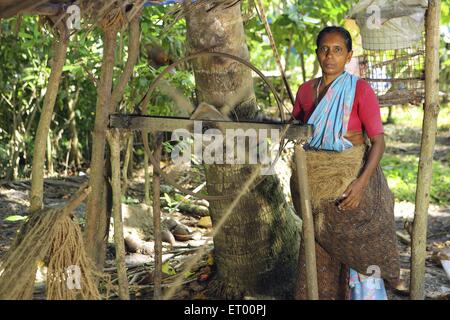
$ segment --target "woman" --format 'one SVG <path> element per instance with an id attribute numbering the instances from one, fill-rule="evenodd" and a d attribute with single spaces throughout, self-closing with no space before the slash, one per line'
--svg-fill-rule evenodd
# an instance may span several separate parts
<path id="1" fill-rule="evenodd" d="M 315 229 L 318 278 L 320 299 L 387 299 L 382 278 L 395 283 L 399 275 L 399 265 L 393 211 L 394 199 L 387 185 L 379 164 L 385 149 L 385 143 L 379 105 L 375 94 L 368 83 L 346 72 L 345 67 L 352 58 L 352 41 L 349 32 L 341 27 L 326 27 L 318 34 L 316 54 L 322 71 L 322 77 L 308 81 L 299 87 L 293 112 L 293 118 L 314 126 L 313 138 L 304 146 L 307 151 L 308 176 L 310 187 Z M 306 289 L 304 249 L 301 245 L 299 260 L 299 276 L 296 293 L 297 299 L 306 299 Z M 297 212 L 300 210 L 298 190 L 294 172 L 291 179 L 292 196 Z M 365 274 L 374 276 L 367 278 Z"/>

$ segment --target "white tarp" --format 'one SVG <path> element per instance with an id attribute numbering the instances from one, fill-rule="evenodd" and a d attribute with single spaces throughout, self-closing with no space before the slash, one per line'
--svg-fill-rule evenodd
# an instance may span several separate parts
<path id="1" fill-rule="evenodd" d="M 369 50 L 381 50 L 400 49 L 414 46 L 423 36 L 425 20 L 425 14 L 428 4 L 427 0 L 362 0 L 352 8 L 349 14 L 350 18 L 355 19 L 361 31 L 362 43 L 364 49 Z"/>

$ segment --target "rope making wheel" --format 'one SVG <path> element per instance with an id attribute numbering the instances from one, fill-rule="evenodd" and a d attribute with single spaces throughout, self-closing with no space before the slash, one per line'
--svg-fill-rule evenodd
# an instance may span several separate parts
<path id="1" fill-rule="evenodd" d="M 201 52 L 183 58 L 166 67 L 155 79 L 136 108 L 132 115 L 112 115 L 110 119 L 110 127 L 135 130 L 141 130 L 145 149 L 154 170 L 158 171 L 165 182 L 181 192 L 207 201 L 230 199 L 236 194 L 230 194 L 218 196 L 212 196 L 189 190 L 177 183 L 178 178 L 173 174 L 168 174 L 159 169 L 155 157 L 151 154 L 148 142 L 148 132 L 172 132 L 178 129 L 193 131 L 195 122 L 202 122 L 202 133 L 209 129 L 217 129 L 224 134 L 226 129 L 250 129 L 261 130 L 280 129 L 280 144 L 287 138 L 296 139 L 302 136 L 306 138 L 312 128 L 305 126 L 292 126 L 286 122 L 285 115 L 283 108 L 287 110 L 273 86 L 259 69 L 249 62 L 239 57 L 230 54 L 219 52 Z M 224 105 L 219 111 L 216 107 L 200 101 L 196 108 L 186 97 L 181 95 L 179 90 L 168 84 L 164 77 L 180 66 L 196 59 L 205 57 L 211 57 L 234 60 L 255 72 L 269 89 L 276 101 L 278 112 L 278 122 L 262 122 L 257 120 L 240 122 L 234 114 L 234 108 L 239 105 L 247 91 L 243 90 L 238 91 L 233 100 Z M 145 117 L 148 113 L 147 107 L 153 95 L 158 88 L 175 101 L 177 108 L 187 114 L 188 118 L 162 117 Z M 264 176 L 256 181 L 253 187 L 262 181 Z M 277 158 L 283 149 L 279 148 Z"/>
<path id="2" fill-rule="evenodd" d="M 286 139 L 295 140 L 301 143 L 312 135 L 312 127 L 308 125 L 295 125 L 286 122 L 283 110 L 284 105 L 273 87 L 260 70 L 245 60 L 227 53 L 213 52 L 200 52 L 178 60 L 170 65 L 159 74 L 149 88 L 140 103 L 136 106 L 134 114 L 128 115 L 110 115 L 110 128 L 140 130 L 146 155 L 153 167 L 153 220 L 155 239 L 155 282 L 154 299 L 161 298 L 162 242 L 161 229 L 160 178 L 180 192 L 196 198 L 211 201 L 223 208 L 224 212 L 214 226 L 214 232 L 210 235 L 214 238 L 242 198 L 268 177 L 261 172 L 262 164 L 258 163 L 242 176 L 243 172 L 241 167 L 234 167 L 240 170 L 240 174 L 231 175 L 239 186 L 235 188 L 233 180 L 222 181 L 230 186 L 227 190 L 220 188 L 208 194 L 200 193 L 200 187 L 192 191 L 179 184 L 176 177 L 172 174 L 167 174 L 160 168 L 162 144 L 162 137 L 161 132 L 173 132 L 181 129 L 189 134 L 194 132 L 194 140 L 198 134 L 202 137 L 212 129 L 222 135 L 230 129 L 241 132 L 238 134 L 245 138 L 241 142 L 244 146 L 245 160 L 247 151 L 245 139 L 249 130 L 253 130 L 256 142 L 253 146 L 248 158 L 258 149 L 258 157 L 261 161 L 259 152 L 264 144 L 264 154 L 267 150 L 267 131 L 275 130 L 277 134 L 275 140 L 271 132 L 272 146 L 282 144 Z M 163 77 L 180 65 L 205 56 L 221 59 L 231 59 L 249 68 L 261 77 L 272 93 L 277 103 L 280 121 L 276 122 L 240 121 L 234 121 L 230 119 L 239 120 L 235 115 L 234 108 L 242 102 L 248 93 L 245 89 L 241 89 L 228 101 L 219 110 L 214 106 L 200 100 L 196 109 L 189 100 L 180 94 L 172 94 L 178 90 L 164 90 L 177 104 L 177 106 L 189 115 L 185 118 L 163 117 L 148 116 L 147 107 L 153 94 L 157 88 L 161 88 Z M 281 153 L 283 148 L 279 148 L 275 161 L 269 158 L 269 170 L 273 171 L 273 167 Z M 153 134 L 154 140 L 154 153 L 151 152 L 148 137 L 149 132 Z M 298 174 L 306 178 L 306 167 L 304 163 L 298 169 Z M 225 163 L 231 167 L 243 165 L 249 166 L 245 163 Z M 206 247 L 206 241 L 197 255 L 197 260 Z M 217 164 L 209 168 L 214 170 L 219 168 L 224 162 Z M 309 204 L 308 197 L 304 197 L 305 209 Z M 233 159 L 236 150 L 234 143 L 235 135 L 233 135 Z M 223 141 L 218 140 L 220 144 L 223 158 Z M 266 133 L 262 141 L 258 141 L 262 133 Z M 199 148 L 204 147 L 202 138 Z M 186 267 L 189 271 L 192 265 L 188 264 Z M 166 294 L 171 296 L 173 289 Z M 201 130 L 196 128 L 200 122 Z M 164 83 L 166 89 L 171 87 Z M 189 153 L 187 161 L 191 161 Z M 301 179 L 300 184 L 307 180 Z M 195 258 L 191 263 L 195 264 Z M 249 147 L 251 138 L 249 137 Z"/>

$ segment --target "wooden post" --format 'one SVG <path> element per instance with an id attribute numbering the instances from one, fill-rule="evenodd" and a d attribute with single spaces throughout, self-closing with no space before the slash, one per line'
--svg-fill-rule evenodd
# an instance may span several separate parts
<path id="1" fill-rule="evenodd" d="M 303 223 L 303 238 L 305 249 L 306 272 L 307 284 L 307 295 L 310 300 L 319 300 L 318 291 L 317 273 L 316 262 L 315 245 L 314 226 L 311 206 L 308 181 L 306 159 L 306 155 L 302 144 L 296 144 L 295 149 L 295 162 L 297 170 L 296 171 L 301 204 L 301 212 Z"/>
<path id="2" fill-rule="evenodd" d="M 156 141 L 154 155 L 156 168 L 153 168 L 153 218 L 154 230 L 155 252 L 154 289 L 154 299 L 156 300 L 161 299 L 161 292 L 162 270 L 162 247 L 161 228 L 160 205 L 160 176 L 159 172 L 160 168 L 159 166 L 161 157 L 162 143 L 162 136 L 155 132 L 154 135 Z"/>
<path id="3" fill-rule="evenodd" d="M 421 148 L 418 172 L 415 208 L 415 214 L 413 226 L 412 244 L 411 279 L 411 293 L 410 298 L 414 300 L 419 300 L 424 299 L 424 287 L 425 267 L 427 228 L 427 221 L 432 175 L 432 167 L 433 155 L 437 125 L 437 118 L 439 111 L 439 32 L 440 10 L 440 0 L 430 0 L 427 13 L 426 26 L 426 59 L 425 68 L 426 72 L 425 85 L 425 102 L 421 144 Z"/>
<path id="4" fill-rule="evenodd" d="M 119 298 L 123 300 L 130 300 L 129 293 L 129 287 L 125 262 L 125 252 L 121 206 L 121 193 L 120 170 L 120 139 L 118 129 L 113 129 L 107 133 L 111 152 L 111 168 L 112 166 L 111 180 L 113 200 L 113 210 L 114 232 L 114 238 L 116 250 L 116 261 L 118 278 L 119 288 Z"/>

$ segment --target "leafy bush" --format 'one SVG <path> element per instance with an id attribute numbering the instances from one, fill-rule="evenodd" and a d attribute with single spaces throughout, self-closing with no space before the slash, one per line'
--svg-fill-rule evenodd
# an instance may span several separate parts
<path id="1" fill-rule="evenodd" d="M 397 201 L 404 201 L 415 202 L 417 179 L 417 174 L 419 158 L 418 155 L 392 155 L 386 154 L 383 158 L 381 162 L 382 167 L 388 181 L 390 187 L 395 196 Z M 433 172 L 430 199 L 431 203 L 441 205 L 450 203 L 450 169 L 447 165 L 435 160 L 433 163 Z"/>

